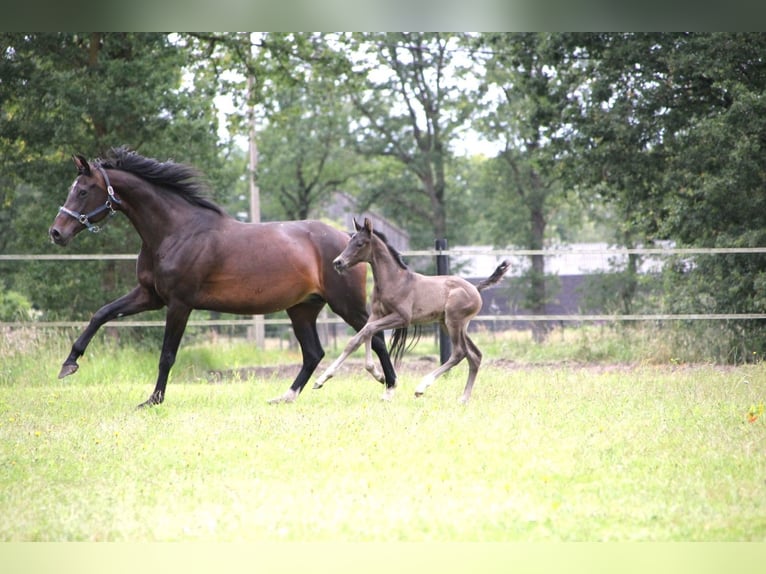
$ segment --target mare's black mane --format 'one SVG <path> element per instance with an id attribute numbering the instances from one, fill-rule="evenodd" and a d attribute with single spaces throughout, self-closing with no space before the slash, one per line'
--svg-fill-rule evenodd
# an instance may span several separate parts
<path id="1" fill-rule="evenodd" d="M 212 210 L 220 214 L 225 214 L 222 208 L 209 199 L 211 192 L 209 186 L 205 183 L 203 174 L 193 167 L 171 161 L 165 162 L 160 162 L 154 159 L 144 157 L 126 147 L 122 146 L 110 150 L 106 158 L 100 158 L 95 161 L 96 165 L 107 169 L 117 169 L 129 172 L 149 182 L 162 187 L 182 197 L 193 205 Z"/>

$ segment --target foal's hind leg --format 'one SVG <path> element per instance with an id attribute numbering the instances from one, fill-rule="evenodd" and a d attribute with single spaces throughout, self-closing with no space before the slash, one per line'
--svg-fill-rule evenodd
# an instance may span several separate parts
<path id="1" fill-rule="evenodd" d="M 467 354 L 467 359 L 469 366 L 469 372 L 466 385 L 463 394 L 460 399 L 461 403 L 465 404 L 469 401 L 474 383 L 482 360 L 482 353 L 470 338 L 465 331 L 461 334 L 465 341 Z"/>
<path id="2" fill-rule="evenodd" d="M 454 328 L 446 327 L 449 332 L 452 345 L 452 351 L 447 361 L 441 366 L 424 377 L 415 390 L 415 396 L 418 397 L 422 396 L 428 388 L 432 385 L 435 380 L 460 362 L 466 355 L 465 341 L 460 335 L 460 331 L 455 332 Z M 444 324 L 441 325 L 444 329 Z"/>

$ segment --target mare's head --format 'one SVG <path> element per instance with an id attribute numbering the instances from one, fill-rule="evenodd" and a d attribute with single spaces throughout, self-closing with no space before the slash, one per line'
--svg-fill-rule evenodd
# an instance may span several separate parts
<path id="1" fill-rule="evenodd" d="M 49 236 L 54 243 L 64 246 L 68 244 L 74 236 L 84 229 L 97 233 L 101 229 L 97 224 L 115 213 L 115 208 L 119 205 L 120 201 L 115 195 L 105 171 L 100 165 L 91 166 L 83 155 L 75 155 L 73 159 L 78 170 L 78 174 L 71 187 L 64 204 L 60 209 L 49 230 Z"/>

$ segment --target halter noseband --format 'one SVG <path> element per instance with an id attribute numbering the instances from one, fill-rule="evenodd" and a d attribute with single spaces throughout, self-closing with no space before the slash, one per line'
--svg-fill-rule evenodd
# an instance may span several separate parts
<path id="1" fill-rule="evenodd" d="M 89 232 L 98 233 L 102 228 L 89 220 L 99 215 L 106 211 L 109 211 L 108 217 L 113 216 L 116 212 L 113 205 L 120 205 L 121 201 L 116 195 L 105 170 L 101 166 L 97 166 L 105 182 L 108 197 L 105 203 L 89 213 L 83 214 L 69 209 L 63 206 L 59 207 L 59 213 L 64 213 L 78 220 L 81 224 L 85 225 Z"/>

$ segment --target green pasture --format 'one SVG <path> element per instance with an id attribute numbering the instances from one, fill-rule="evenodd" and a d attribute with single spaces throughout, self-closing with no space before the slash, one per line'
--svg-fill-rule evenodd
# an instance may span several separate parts
<path id="1" fill-rule="evenodd" d="M 55 377 L 72 341 L 71 333 L 3 332 L 0 352 L 0 541 L 597 541 L 766 540 L 766 366 L 761 362 L 736 367 L 686 363 L 674 357 L 647 354 L 653 338 L 615 332 L 570 330 L 537 347 L 520 335 L 476 337 L 486 356 L 469 406 L 457 404 L 467 372 L 464 364 L 435 383 L 421 400 L 411 396 L 419 377 L 432 365 L 433 341 L 426 339 L 401 367 L 398 394 L 390 404 L 379 400 L 382 390 L 355 361 L 317 392 L 308 387 L 294 405 L 269 405 L 266 400 L 285 391 L 293 377 L 282 371 L 236 371 L 213 377 L 209 371 L 299 362 L 296 350 L 275 348 L 259 352 L 238 341 L 189 340 L 181 349 L 163 406 L 134 410 L 152 391 L 159 351 L 151 346 L 116 344 L 107 335 L 95 338 L 76 375 L 59 382 Z M 322 366 L 328 365 L 338 351 L 330 350 Z"/>

